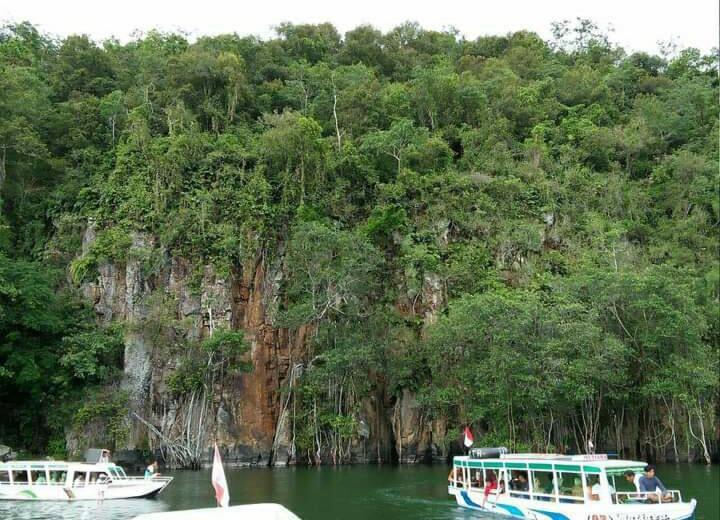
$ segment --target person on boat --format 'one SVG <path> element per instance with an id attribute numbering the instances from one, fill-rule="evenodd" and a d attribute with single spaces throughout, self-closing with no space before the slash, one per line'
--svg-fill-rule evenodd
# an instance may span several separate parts
<path id="1" fill-rule="evenodd" d="M 584 497 L 585 495 L 583 486 L 581 478 L 575 477 L 572 481 L 572 486 L 570 492 L 571 496 L 580 497 Z"/>
<path id="2" fill-rule="evenodd" d="M 595 452 L 595 447 L 593 442 L 591 438 L 588 438 L 587 443 L 587 453 L 590 454 L 594 454 Z"/>
<path id="3" fill-rule="evenodd" d="M 552 473 L 548 473 L 548 479 L 546 484 L 542 488 L 542 493 L 548 495 L 554 495 L 555 491 L 554 486 L 554 479 Z M 544 501 L 549 501 L 552 499 L 548 497 L 538 497 Z M 542 487 L 538 484 L 537 488 L 539 489 Z"/>
<path id="4" fill-rule="evenodd" d="M 158 464 L 157 460 L 155 460 L 146 468 L 145 472 L 144 477 L 146 480 L 153 479 L 151 478 L 161 475 L 158 471 Z"/>
<path id="5" fill-rule="evenodd" d="M 590 475 L 588 483 L 590 487 L 590 499 L 596 501 L 600 500 L 601 487 L 599 477 L 598 475 Z M 614 488 L 611 484 L 608 484 L 609 491 L 612 497 L 616 492 Z"/>
<path id="6" fill-rule="evenodd" d="M 631 470 L 627 470 L 624 474 L 625 479 L 628 483 L 633 484 L 637 493 L 640 493 L 640 488 L 639 481 L 642 475 L 636 473 Z"/>
<path id="7" fill-rule="evenodd" d="M 527 476 L 524 472 L 519 472 L 515 480 L 514 487 L 515 491 L 528 492 L 529 490 L 529 482 Z"/>
<path id="8" fill-rule="evenodd" d="M 484 494 L 483 498 L 482 507 L 484 507 L 488 497 L 490 494 L 492 492 L 498 488 L 497 477 L 493 471 L 488 471 L 486 477 L 486 481 L 484 489 Z"/>
<path id="9" fill-rule="evenodd" d="M 110 450 L 104 449 L 103 448 L 99 461 L 101 463 L 109 463 L 111 454 Z"/>
<path id="10" fill-rule="evenodd" d="M 46 479 L 44 473 L 45 472 L 38 472 L 37 474 L 37 478 L 33 479 L 36 484 L 44 484 L 46 483 Z"/>
<path id="11" fill-rule="evenodd" d="M 463 488 L 463 480 L 464 482 L 462 468 L 458 467 L 454 467 L 450 472 L 448 476 L 448 482 L 452 484 L 455 480 L 456 485 Z"/>
<path id="12" fill-rule="evenodd" d="M 649 463 L 644 469 L 645 475 L 639 479 L 640 492 L 647 493 L 646 499 L 651 502 L 658 502 L 660 499 L 663 502 L 671 502 L 672 498 L 671 494 L 667 492 L 667 489 L 659 478 L 655 474 L 655 466 Z M 660 494 L 656 493 L 659 489 Z"/>

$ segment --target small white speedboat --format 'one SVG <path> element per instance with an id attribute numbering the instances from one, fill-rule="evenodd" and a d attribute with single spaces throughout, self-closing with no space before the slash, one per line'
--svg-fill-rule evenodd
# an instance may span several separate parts
<path id="1" fill-rule="evenodd" d="M 101 500 L 154 497 L 172 482 L 172 477 L 128 477 L 123 468 L 111 462 L 83 463 L 52 461 L 14 461 L 0 464 L 0 500 L 51 500 L 56 501 Z"/>
<path id="2" fill-rule="evenodd" d="M 252 504 L 236 506 L 225 508 L 209 508 L 190 510 L 145 514 L 137 516 L 134 520 L 229 520 L 233 519 L 254 520 L 300 520 L 300 518 L 284 507 L 278 504 L 268 503 Z"/>

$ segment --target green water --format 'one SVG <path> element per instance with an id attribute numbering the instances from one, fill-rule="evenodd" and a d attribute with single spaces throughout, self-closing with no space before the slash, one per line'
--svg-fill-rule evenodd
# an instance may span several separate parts
<path id="1" fill-rule="evenodd" d="M 348 520 L 363 519 L 380 520 L 403 519 L 453 520 L 481 518 L 487 516 L 459 508 L 446 492 L 446 480 L 449 468 L 443 465 L 402 467 L 388 466 L 358 466 L 335 468 L 246 469 L 226 470 L 232 505 L 262 502 L 275 502 L 285 505 L 304 520 Z M 110 519 L 125 520 L 142 513 L 214 506 L 209 470 L 195 472 L 189 471 L 166 473 L 175 477 L 173 482 L 156 500 L 145 499 L 81 503 L 0 502 L 0 519 L 17 520 L 65 519 L 70 520 Z M 658 475 L 669 488 L 680 488 L 685 499 L 698 498 L 697 520 L 718 520 L 720 516 L 720 466 L 682 465 L 658 465 Z"/>

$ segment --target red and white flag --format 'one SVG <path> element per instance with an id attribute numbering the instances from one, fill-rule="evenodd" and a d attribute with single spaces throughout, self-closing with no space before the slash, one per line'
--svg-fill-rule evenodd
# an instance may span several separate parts
<path id="1" fill-rule="evenodd" d="M 218 449 L 217 444 L 214 445 L 214 457 L 212 469 L 212 474 L 211 478 L 212 484 L 215 490 L 215 495 L 218 506 L 224 507 L 228 507 L 229 503 L 229 491 L 219 450 Z"/>
<path id="2" fill-rule="evenodd" d="M 474 440 L 470 427 L 466 426 L 464 430 L 464 443 L 465 447 L 469 448 L 473 445 Z"/>

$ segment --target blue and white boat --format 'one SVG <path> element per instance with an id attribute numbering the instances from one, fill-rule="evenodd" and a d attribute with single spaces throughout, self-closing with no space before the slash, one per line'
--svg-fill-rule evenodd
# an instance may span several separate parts
<path id="1" fill-rule="evenodd" d="M 680 490 L 669 490 L 665 492 L 641 493 L 625 474 L 630 471 L 640 476 L 646 466 L 644 462 L 624 460 L 609 460 L 606 455 L 590 455 L 568 456 L 544 454 L 506 454 L 495 450 L 489 459 L 482 455 L 490 450 L 471 450 L 471 455 L 454 457 L 453 468 L 448 479 L 448 491 L 461 507 L 513 517 L 540 520 L 693 520 L 697 500 L 683 501 Z"/>

